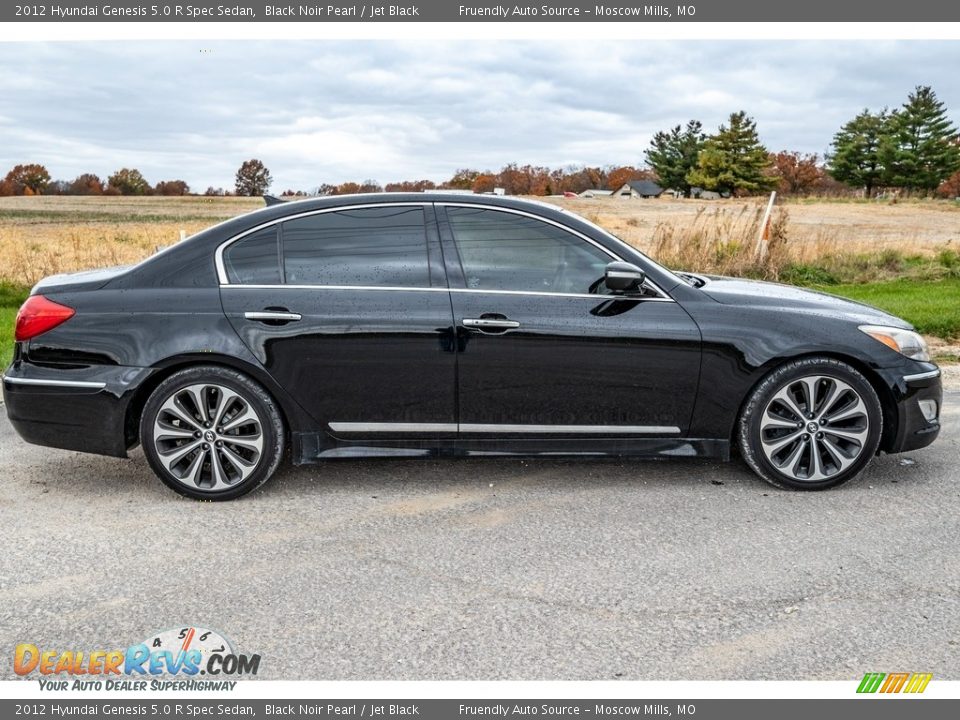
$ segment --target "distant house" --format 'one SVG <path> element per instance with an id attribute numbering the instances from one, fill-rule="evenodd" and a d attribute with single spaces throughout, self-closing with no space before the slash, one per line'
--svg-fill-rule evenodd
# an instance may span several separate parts
<path id="1" fill-rule="evenodd" d="M 656 183 L 649 180 L 634 180 L 626 183 L 617 191 L 614 193 L 616 197 L 633 198 L 658 198 L 665 191 Z"/>
<path id="2" fill-rule="evenodd" d="M 581 192 L 579 196 L 584 198 L 605 197 L 611 196 L 614 192 L 612 190 L 594 189 L 588 189 Z"/>

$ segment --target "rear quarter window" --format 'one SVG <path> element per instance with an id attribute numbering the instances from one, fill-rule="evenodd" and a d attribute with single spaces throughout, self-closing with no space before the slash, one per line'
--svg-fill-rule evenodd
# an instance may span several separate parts
<path id="1" fill-rule="evenodd" d="M 278 226 L 274 225 L 255 232 L 233 243 L 226 248 L 223 255 L 224 266 L 230 283 L 239 284 L 281 284 L 278 239 Z"/>

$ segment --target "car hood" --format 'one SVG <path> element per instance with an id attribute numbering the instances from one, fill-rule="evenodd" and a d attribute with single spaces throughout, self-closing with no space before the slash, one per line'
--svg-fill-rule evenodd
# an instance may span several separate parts
<path id="1" fill-rule="evenodd" d="M 913 329 L 909 323 L 875 307 L 826 293 L 777 283 L 707 275 L 708 281 L 700 290 L 719 303 L 744 307 L 769 307 L 775 309 L 841 318 L 863 323 Z"/>

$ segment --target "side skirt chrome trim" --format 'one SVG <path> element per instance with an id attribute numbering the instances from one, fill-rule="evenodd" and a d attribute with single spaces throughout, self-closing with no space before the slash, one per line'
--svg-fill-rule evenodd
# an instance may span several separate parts
<path id="1" fill-rule="evenodd" d="M 673 426 L 641 426 L 619 425 L 536 425 L 514 424 L 468 424 L 459 425 L 460 432 L 467 433 L 511 433 L 534 434 L 654 434 L 680 434 L 680 428 Z"/>
<path id="2" fill-rule="evenodd" d="M 939 368 L 935 370 L 917 374 L 903 376 L 903 380 L 908 383 L 914 381 L 932 379 L 940 376 L 941 372 Z"/>
<path id="3" fill-rule="evenodd" d="M 332 422 L 328 424 L 334 432 L 367 433 L 456 433 L 458 429 L 457 423 L 376 423 L 354 422 Z"/>
<path id="4" fill-rule="evenodd" d="M 335 432 L 364 433 L 427 433 L 438 432 L 447 433 L 494 434 L 498 433 L 517 434 L 619 434 L 642 435 L 675 435 L 680 433 L 680 428 L 675 426 L 600 425 L 542 425 L 510 424 L 402 423 L 333 422 L 328 425 Z"/>
<path id="5" fill-rule="evenodd" d="M 106 383 L 102 382 L 82 381 L 54 380 L 10 377 L 3 375 L 3 382 L 7 382 L 16 385 L 63 387 L 98 389 L 102 389 L 106 387 Z"/>

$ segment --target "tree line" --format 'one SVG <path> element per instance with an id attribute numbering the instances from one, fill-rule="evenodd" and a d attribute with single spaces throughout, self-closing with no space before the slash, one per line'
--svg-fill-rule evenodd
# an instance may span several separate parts
<path id="1" fill-rule="evenodd" d="M 308 191 L 285 190 L 282 195 L 335 195 L 385 191 L 392 192 L 452 189 L 491 192 L 497 187 L 512 195 L 548 195 L 581 192 L 592 189 L 616 190 L 632 180 L 654 180 L 664 188 L 689 197 L 697 188 L 734 196 L 754 195 L 776 189 L 784 195 L 836 195 L 858 193 L 871 197 L 883 188 L 914 194 L 960 197 L 960 133 L 947 116 L 947 109 L 929 86 L 917 86 L 899 109 L 865 110 L 844 124 L 834 136 L 826 157 L 790 151 L 770 152 L 760 140 L 755 120 L 744 111 L 735 112 L 710 136 L 697 119 L 655 134 L 644 154 L 645 166 L 568 167 L 559 169 L 533 165 L 508 164 L 496 172 L 461 168 L 441 184 L 426 179 L 380 184 L 374 180 L 321 185 Z M 64 194 L 77 195 L 189 195 L 190 188 L 183 180 L 168 180 L 151 185 L 137 169 L 122 168 L 102 181 L 96 174 L 83 174 L 71 181 L 52 181 L 46 167 L 38 164 L 16 165 L 0 184 L 0 195 Z M 272 184 L 271 174 L 260 159 L 246 160 L 236 172 L 233 190 L 209 187 L 204 194 L 256 196 L 266 193 Z"/>

